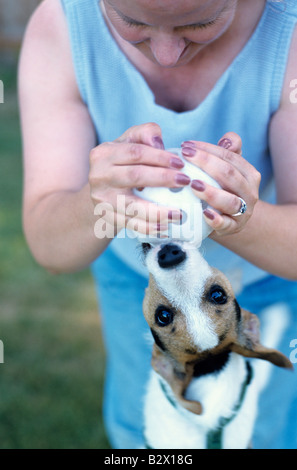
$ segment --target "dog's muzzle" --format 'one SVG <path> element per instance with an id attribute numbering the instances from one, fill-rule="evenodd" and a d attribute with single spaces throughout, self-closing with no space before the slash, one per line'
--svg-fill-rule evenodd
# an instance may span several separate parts
<path id="1" fill-rule="evenodd" d="M 158 253 L 158 263 L 161 268 L 172 268 L 178 265 L 183 262 L 186 258 L 186 254 L 181 248 L 181 247 L 175 244 L 170 243 L 168 244 L 162 245 L 161 248 Z"/>

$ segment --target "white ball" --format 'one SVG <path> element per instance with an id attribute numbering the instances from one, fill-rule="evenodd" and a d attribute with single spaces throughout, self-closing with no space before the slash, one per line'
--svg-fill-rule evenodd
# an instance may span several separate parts
<path id="1" fill-rule="evenodd" d="M 187 241 L 200 247 L 202 240 L 208 236 L 212 231 L 211 227 L 207 224 L 203 216 L 204 203 L 194 195 L 190 185 L 183 188 L 147 187 L 140 191 L 135 189 L 134 192 L 138 197 L 158 204 L 164 206 L 170 206 L 182 211 L 183 216 L 180 224 L 176 223 L 170 223 L 168 232 L 164 233 L 169 236 L 169 240 L 176 240 Z M 181 149 L 169 149 L 168 151 L 177 155 L 183 161 L 185 165 L 181 171 L 190 177 L 191 180 L 196 179 L 201 180 L 217 188 L 221 188 L 218 183 L 206 173 L 195 165 L 189 162 L 183 158 Z M 137 234 L 137 238 L 142 242 L 147 242 L 152 244 L 159 243 L 164 243 L 164 239 L 157 236 Z"/>

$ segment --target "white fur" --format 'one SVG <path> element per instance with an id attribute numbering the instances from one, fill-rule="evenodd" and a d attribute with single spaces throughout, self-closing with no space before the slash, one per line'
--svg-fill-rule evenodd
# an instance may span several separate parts
<path id="1" fill-rule="evenodd" d="M 233 415 L 233 410 L 240 394 L 242 385 L 246 376 L 246 370 L 243 357 L 231 352 L 230 359 L 225 368 L 217 374 L 209 374 L 193 380 L 187 390 L 186 398 L 198 400 L 202 403 L 203 411 L 201 415 L 197 415 L 187 410 L 177 403 L 175 408 L 163 392 L 160 384 L 162 379 L 152 370 L 148 387 L 144 410 L 145 416 L 145 438 L 148 445 L 156 449 L 206 449 L 207 434 L 218 426 L 220 417 L 229 417 Z M 256 414 L 256 388 L 254 382 L 249 386 L 243 403 L 236 417 L 225 427 L 223 435 L 223 448 L 248 448 Z M 167 389 L 167 393 L 176 401 L 169 386 L 163 381 Z"/>
<path id="2" fill-rule="evenodd" d="M 239 399 L 242 387 L 247 375 L 244 357 L 231 352 L 228 362 L 220 372 L 199 377 L 192 380 L 187 389 L 185 399 L 199 401 L 202 406 L 202 415 L 197 415 L 187 410 L 177 403 L 169 385 L 158 375 L 152 370 L 145 401 L 145 435 L 148 445 L 153 448 L 175 449 L 181 448 L 185 449 L 206 448 L 207 436 L 208 432 L 217 428 L 221 417 L 231 417 Z M 206 282 L 212 274 L 210 267 L 198 251 L 190 244 L 183 242 L 181 248 L 187 252 L 187 260 L 174 268 L 166 269 L 160 268 L 157 256 L 160 246 L 152 247 L 148 252 L 146 258 L 146 264 L 149 271 L 153 276 L 159 288 L 171 304 L 183 312 L 186 318 L 188 331 L 199 351 L 211 349 L 218 345 L 219 339 L 210 318 L 201 306 L 201 298 Z M 236 416 L 224 427 L 223 440 L 223 448 L 245 448 L 249 446 L 254 422 L 256 417 L 258 388 L 254 379 L 248 387 L 244 400 Z M 176 403 L 176 407 L 169 401 L 161 387 L 161 380 L 166 388 L 167 392 Z"/>
<path id="3" fill-rule="evenodd" d="M 183 243 L 183 247 L 187 252 L 187 258 L 186 262 L 171 269 L 161 269 L 157 260 L 157 254 L 160 248 L 159 246 L 150 249 L 146 258 L 146 265 L 149 271 L 154 277 L 161 291 L 171 304 L 184 313 L 187 323 L 189 332 L 193 339 L 194 345 L 201 351 L 214 348 L 219 341 L 209 317 L 200 305 L 201 298 L 206 281 L 211 275 L 211 269 L 198 250 L 188 243 Z"/>

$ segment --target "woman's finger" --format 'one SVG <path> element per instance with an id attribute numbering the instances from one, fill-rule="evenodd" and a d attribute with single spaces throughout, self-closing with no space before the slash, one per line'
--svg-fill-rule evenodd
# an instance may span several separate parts
<path id="1" fill-rule="evenodd" d="M 204 169 L 201 165 L 208 160 L 213 162 L 214 166 L 216 166 L 215 160 L 213 160 L 213 157 L 216 157 L 225 162 L 231 165 L 239 171 L 245 178 L 249 179 L 250 174 L 253 169 L 252 165 L 240 155 L 223 147 L 216 145 L 204 142 L 193 142 L 188 141 L 182 144 L 182 153 L 185 158 L 194 163 L 202 169 Z M 209 174 L 213 176 L 210 172 Z"/>
<path id="2" fill-rule="evenodd" d="M 210 209 L 206 209 L 203 213 L 206 221 L 215 232 L 216 235 L 224 235 L 238 232 L 242 227 L 231 217 L 223 214 L 219 214 L 214 211 Z"/>
<path id="3" fill-rule="evenodd" d="M 164 149 L 164 145 L 162 137 L 162 133 L 161 129 L 159 125 L 153 122 L 149 122 L 141 125 L 137 125 L 130 128 L 119 137 L 113 142 L 120 143 L 126 142 L 129 143 L 141 143 L 159 149 Z"/>
<path id="4" fill-rule="evenodd" d="M 124 215 L 128 218 L 135 218 L 140 219 L 147 222 L 151 225 L 162 224 L 175 223 L 179 223 L 182 217 L 182 213 L 177 207 L 163 206 L 141 199 L 137 197 L 134 197 L 128 200 L 131 200 L 126 205 L 122 204 L 117 206 L 116 210 L 118 214 Z"/>
<path id="5" fill-rule="evenodd" d="M 190 178 L 182 172 L 184 164 L 176 155 L 162 150 L 154 149 L 145 145 L 139 144 L 123 144 L 105 143 L 92 150 L 90 157 L 90 168 L 89 179 L 91 187 L 104 188 L 112 187 L 122 189 L 126 188 L 159 187 L 170 187 L 177 188 L 185 186 L 190 183 Z"/>
<path id="6" fill-rule="evenodd" d="M 191 162 L 195 163 L 200 168 L 212 177 L 224 189 L 241 197 L 244 197 L 241 192 L 245 193 L 249 191 L 247 178 L 242 173 L 235 165 L 207 151 L 198 149 L 196 147 L 195 152 L 191 158 Z"/>
<path id="7" fill-rule="evenodd" d="M 128 188 L 132 189 L 140 187 L 162 187 L 177 188 L 184 187 L 190 184 L 191 181 L 189 177 L 183 173 L 173 169 L 167 168 L 153 167 L 141 165 L 129 165 L 127 166 L 112 166 L 110 169 L 108 174 L 102 175 L 101 182 L 104 185 L 108 185 L 113 188 L 117 188 L 121 190 Z"/>
<path id="8" fill-rule="evenodd" d="M 168 206 L 158 205 L 152 202 L 140 198 L 133 194 L 132 191 L 127 190 L 120 193 L 109 188 L 99 199 L 94 194 L 92 199 L 97 199 L 96 210 L 96 215 L 102 215 L 107 211 L 116 215 L 125 216 L 129 218 L 136 217 L 148 222 L 151 224 L 165 223 L 166 224 L 170 222 L 179 224 L 182 218 L 182 214 L 179 208 L 174 206 Z"/>
<path id="9" fill-rule="evenodd" d="M 152 203 L 146 203 L 146 201 L 140 200 L 135 200 L 130 199 L 131 203 L 125 206 L 125 199 L 119 197 L 114 208 L 111 204 L 102 203 L 104 204 L 96 206 L 96 215 L 100 216 L 101 221 L 100 225 L 106 224 L 105 225 L 104 233 L 110 234 L 114 227 L 116 227 L 118 231 L 124 228 L 144 234 L 148 235 L 157 236 L 158 234 L 166 236 L 170 223 L 180 223 L 181 217 L 180 211 L 176 209 L 169 210 L 164 207 L 160 207 Z"/>
<path id="10" fill-rule="evenodd" d="M 219 146 L 229 150 L 230 151 L 236 153 L 240 155 L 242 154 L 242 141 L 239 135 L 233 132 L 228 132 L 219 140 L 218 145 Z"/>
<path id="11" fill-rule="evenodd" d="M 238 196 L 234 194 L 227 191 L 216 188 L 203 182 L 199 180 L 193 180 L 191 184 L 191 188 L 193 189 L 195 195 L 200 199 L 206 202 L 210 206 L 223 213 L 231 216 L 239 211 L 241 206 L 241 201 Z"/>
<path id="12" fill-rule="evenodd" d="M 176 154 L 160 149 L 153 148 L 143 144 L 135 143 L 123 143 L 121 144 L 107 143 L 102 145 L 104 148 L 104 152 L 108 155 L 109 163 L 120 166 L 133 165 L 140 165 L 155 166 L 167 168 L 180 169 L 184 168 L 184 163 Z"/>

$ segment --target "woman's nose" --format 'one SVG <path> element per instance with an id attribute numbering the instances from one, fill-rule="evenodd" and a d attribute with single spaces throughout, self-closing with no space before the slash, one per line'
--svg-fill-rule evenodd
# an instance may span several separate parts
<path id="1" fill-rule="evenodd" d="M 161 66 L 166 67 L 174 66 L 178 61 L 180 57 L 187 45 L 186 41 L 182 38 L 168 33 L 161 33 L 150 39 L 150 47 L 153 55 L 155 59 Z"/>

